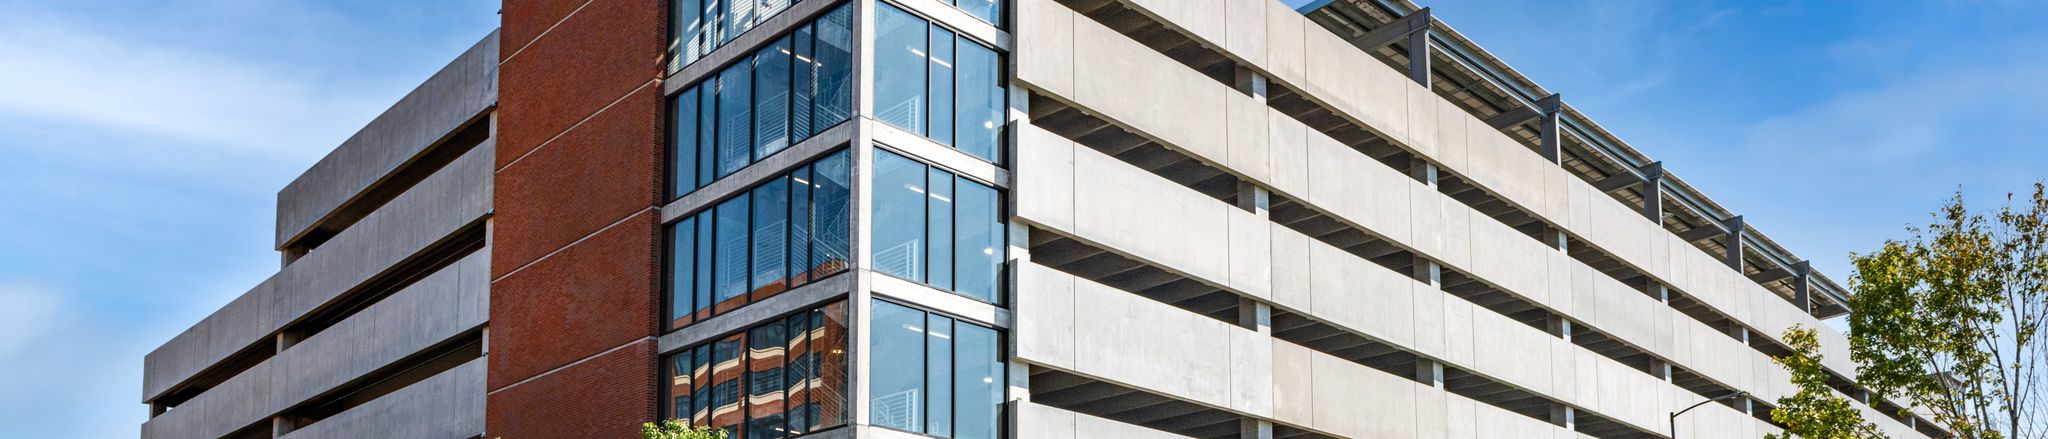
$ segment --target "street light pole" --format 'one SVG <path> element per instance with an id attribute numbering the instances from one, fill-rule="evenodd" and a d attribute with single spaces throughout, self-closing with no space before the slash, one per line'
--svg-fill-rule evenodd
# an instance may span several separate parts
<path id="1" fill-rule="evenodd" d="M 1676 418 L 1681 415 L 1697 407 L 1713 402 L 1747 396 L 1747 391 L 1738 391 L 1736 392 L 1702 401 L 1679 411 L 1669 414 L 1668 419 L 1670 431 L 1668 436 L 1673 439 L 1677 439 L 1676 430 Z"/>

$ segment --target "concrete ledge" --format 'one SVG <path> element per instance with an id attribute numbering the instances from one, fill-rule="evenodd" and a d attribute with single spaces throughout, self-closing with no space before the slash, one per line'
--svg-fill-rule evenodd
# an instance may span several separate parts
<path id="1" fill-rule="evenodd" d="M 277 210 L 276 246 L 281 247 L 302 235 L 417 158 L 425 151 L 483 115 L 497 101 L 498 34 L 495 30 L 376 118 L 278 193 Z"/>
<path id="2" fill-rule="evenodd" d="M 385 438 L 464 439 L 475 437 L 484 431 L 485 381 L 486 359 L 479 358 L 316 423 L 280 436 L 285 439 L 340 439 L 381 437 Z"/>

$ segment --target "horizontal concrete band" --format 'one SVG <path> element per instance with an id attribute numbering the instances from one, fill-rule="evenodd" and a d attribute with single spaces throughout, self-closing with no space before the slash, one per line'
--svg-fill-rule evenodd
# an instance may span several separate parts
<path id="1" fill-rule="evenodd" d="M 1679 290 L 1774 340 L 1794 323 L 1819 330 L 1828 368 L 1846 376 L 1856 368 L 1848 355 L 1845 337 L 1707 254 L 1536 154 L 1518 142 L 1313 23 L 1281 3 L 1262 0 L 1118 0 L 1128 6 L 1205 43 L 1278 84 L 1297 90 L 1361 127 L 1406 148 L 1477 185 L 1663 283 Z M 1097 41 L 1111 31 L 1062 7 L 1050 4 L 1019 8 L 1020 59 L 1032 56 L 1034 38 L 1046 42 L 1044 57 L 1074 56 L 1072 63 L 1044 64 L 1043 68 L 1096 65 L 1104 60 L 1088 58 L 1090 50 L 1112 50 L 1106 45 L 1059 47 L 1060 41 Z M 1150 132 L 1185 133 L 1188 123 L 1231 127 L 1229 135 L 1202 139 L 1217 146 L 1187 147 L 1197 155 L 1229 167 L 1285 193 L 1289 177 L 1277 167 L 1270 180 L 1259 178 L 1260 163 L 1238 143 L 1260 137 L 1238 135 L 1243 123 L 1235 117 L 1188 115 L 1192 108 L 1176 106 L 1181 123 Z M 1045 82 L 1057 85 L 1072 81 L 1079 92 L 1089 80 L 1120 84 L 1157 79 L 1156 71 L 1169 68 L 1187 69 L 1127 39 L 1110 59 L 1127 60 L 1137 52 L 1147 52 L 1161 62 L 1143 69 L 1102 69 L 1087 76 L 1054 72 Z M 1206 81 L 1236 107 L 1247 99 L 1210 80 Z M 1017 75 L 1028 83 L 1033 64 L 1026 64 Z M 1176 84 L 1155 86 L 1167 90 L 1184 90 Z M 1071 22 L 1072 32 L 1059 35 Z M 1288 163 L 1275 158 L 1274 167 Z"/>
<path id="2" fill-rule="evenodd" d="M 1231 412 L 1346 437 L 1439 437 L 1446 436 L 1523 437 L 1519 435 L 1488 435 L 1486 431 L 1525 431 L 1556 426 L 1388 373 L 1033 264 L 1024 264 L 1018 316 L 1016 357 L 1035 366 L 1068 371 Z M 1474 351 L 1483 351 L 1466 368 L 1503 375 L 1529 370 L 1539 375 L 1516 384 L 1536 387 L 1548 394 L 1576 395 L 1572 403 L 1645 430 L 1663 431 L 1663 413 L 1698 399 L 1689 392 L 1613 363 L 1600 363 L 1589 351 L 1569 352 L 1566 343 L 1526 340 L 1518 323 L 1499 318 L 1492 322 L 1469 310 Z M 1701 433 L 1700 437 L 1756 437 L 1750 426 L 1767 425 L 1733 410 L 1702 411 L 1690 424 L 1742 427 L 1729 432 Z M 1510 345 L 1534 346 L 1534 351 Z"/>
<path id="3" fill-rule="evenodd" d="M 485 430 L 485 407 L 486 359 L 479 358 L 311 425 L 285 434 L 280 438 L 289 439 L 416 438 L 421 439 L 465 439 L 475 437 Z"/>
<path id="4" fill-rule="evenodd" d="M 276 245 L 281 247 L 302 235 L 379 183 L 387 179 L 435 145 L 485 114 L 497 101 L 498 32 L 493 31 L 392 106 L 278 192 Z"/>
<path id="5" fill-rule="evenodd" d="M 1477 272 L 1469 249 L 1448 245 L 1431 229 L 1441 223 L 1500 224 L 1476 214 L 1434 216 L 1411 232 L 1406 213 L 1413 202 L 1416 216 L 1451 207 L 1471 209 L 1430 190 L 1360 191 L 1359 187 L 1418 186 L 1415 181 L 1340 146 L 1320 154 L 1302 148 L 1303 143 L 1336 143 L 1291 119 L 1057 4 L 1020 4 L 1018 79 L 1089 109 L 1092 114 L 1118 122 L 1192 155 L 1286 194 L 1335 211 L 1364 213 L 1349 218 L 1386 220 L 1362 222 L 1379 234 L 1402 239 L 1400 243 L 1456 268 Z M 1433 122 L 1425 145 L 1439 146 L 1435 160 L 1448 160 L 1447 168 L 1481 169 L 1472 180 L 1516 201 L 1581 218 L 1576 224 L 1547 218 L 1604 249 L 1626 248 L 1616 257 L 1637 267 L 1664 267 L 1645 272 L 1697 297 L 1703 302 L 1773 337 L 1791 324 L 1802 323 L 1826 333 L 1829 366 L 1838 371 L 1852 370 L 1843 337 L 1680 239 L 1538 157 L 1489 126 L 1415 85 L 1337 39 L 1316 52 L 1319 58 L 1354 58 L 1355 64 L 1318 75 L 1336 83 L 1370 83 L 1411 89 L 1402 93 L 1371 93 L 1355 90 L 1345 95 L 1409 103 Z M 1550 290 L 1545 282 L 1565 287 L 1566 278 L 1545 279 L 1546 268 L 1508 258 L 1507 268 L 1524 272 L 1505 277 L 1522 292 Z M 1343 187 L 1311 182 L 1315 165 L 1329 175 L 1368 173 L 1376 185 Z M 1268 16 L 1268 20 L 1295 21 L 1295 29 L 1307 20 L 1290 12 L 1283 17 Z M 1470 235 L 1455 244 L 1506 242 Z M 1439 203 L 1424 203 L 1418 192 L 1429 192 Z M 1373 214 L 1389 207 L 1400 211 L 1393 215 Z M 1373 108 L 1384 113 L 1389 105 L 1359 106 Z M 1145 107 L 1152 102 L 1173 111 Z M 1024 206 L 1036 201 L 1020 194 Z"/>
<path id="6" fill-rule="evenodd" d="M 148 402 L 185 383 L 235 353 L 271 341 L 271 334 L 385 273 L 399 263 L 422 252 L 482 219 L 491 211 L 491 170 L 494 148 L 482 147 L 473 149 L 291 265 L 145 356 L 143 400 Z"/>
<path id="7" fill-rule="evenodd" d="M 1439 310 L 1449 306 L 1473 307 L 1469 302 L 1279 225 L 1032 126 L 1021 126 L 1017 217 L 1166 267 L 1315 318 L 1359 329 L 1365 334 L 1439 358 L 1459 359 L 1446 348 L 1452 343 L 1470 343 L 1470 334 L 1445 336 L 1433 329 Z M 1625 329 L 1609 333 L 1690 369 L 1703 362 L 1702 373 L 1725 384 L 1767 396 L 1784 392 L 1779 379 L 1754 381 L 1752 373 L 1774 378 L 1783 376 L 1768 358 L 1680 313 L 1498 223 L 1489 221 L 1442 222 L 1439 218 L 1394 216 L 1404 228 L 1413 220 L 1418 234 L 1452 236 L 1488 269 L 1475 274 L 1483 278 L 1516 276 L 1535 281 L 1494 281 L 1510 294 L 1577 319 Z M 1347 155 L 1369 160 L 1332 141 L 1319 145 L 1330 152 L 1311 160 L 1339 164 L 1318 169 L 1335 180 L 1326 185 L 1357 193 L 1375 183 L 1343 179 L 1369 175 L 1376 171 L 1344 172 Z M 1378 187 L 1402 187 L 1420 196 L 1444 197 L 1400 176 L 1386 176 Z M 1400 200 L 1397 206 L 1374 209 L 1358 201 L 1356 214 L 1405 213 L 1408 201 Z M 1558 339 L 1520 324 L 1508 322 L 1536 344 Z M 1445 225 L 1470 223 L 1469 241 L 1491 245 L 1466 246 L 1467 233 L 1448 233 Z M 1444 198 L 1433 212 L 1469 210 L 1466 206 Z M 1554 273 L 1569 284 L 1553 289 L 1545 274 Z M 1505 319 L 1482 308 L 1463 314 Z"/>
<path id="8" fill-rule="evenodd" d="M 434 273 L 264 361 L 183 404 L 143 424 L 143 438 L 217 438 L 256 423 L 350 383 L 408 357 L 481 327 L 488 317 L 489 252 L 480 250 Z"/>

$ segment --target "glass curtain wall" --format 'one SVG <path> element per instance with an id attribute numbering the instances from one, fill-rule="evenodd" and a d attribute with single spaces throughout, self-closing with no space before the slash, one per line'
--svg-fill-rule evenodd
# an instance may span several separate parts
<path id="1" fill-rule="evenodd" d="M 788 437 L 845 425 L 848 407 L 848 312 L 843 301 L 769 321 L 711 342 L 681 350 L 662 359 L 664 416 L 699 426 L 710 426 L 724 431 L 729 438 L 771 439 Z"/>
<path id="2" fill-rule="evenodd" d="M 850 229 L 850 153 L 841 150 L 765 182 L 752 189 L 671 224 L 668 229 L 666 288 L 669 330 L 678 328 L 846 270 Z"/>
<path id="3" fill-rule="evenodd" d="M 873 377 L 870 386 L 870 422 L 875 425 L 940 437 L 967 439 L 993 439 L 998 436 L 1004 391 L 1004 368 L 997 332 L 993 329 L 881 300 L 873 302 L 871 345 Z"/>
<path id="4" fill-rule="evenodd" d="M 871 257 L 876 271 L 929 285 L 989 303 L 999 302 L 1006 234 L 998 193 L 994 188 L 898 154 L 878 149 L 875 155 Z"/>
<path id="5" fill-rule="evenodd" d="M 802 0 L 670 0 L 671 22 L 668 69 L 672 73 L 692 63 Z M 964 3 L 972 3 L 977 6 L 961 8 L 972 13 L 986 0 L 958 0 Z"/>
<path id="6" fill-rule="evenodd" d="M 907 11 L 884 2 L 879 4 L 876 17 L 875 68 L 875 110 L 877 119 L 991 162 L 1000 162 L 1005 90 L 1001 79 L 1000 58 L 996 51 Z"/>
<path id="7" fill-rule="evenodd" d="M 669 198 L 678 198 L 849 119 L 851 112 L 851 6 L 843 5 L 776 39 L 770 44 L 673 96 L 670 101 Z M 739 4 L 765 5 L 773 2 Z M 716 7 L 716 0 L 705 3 Z"/>

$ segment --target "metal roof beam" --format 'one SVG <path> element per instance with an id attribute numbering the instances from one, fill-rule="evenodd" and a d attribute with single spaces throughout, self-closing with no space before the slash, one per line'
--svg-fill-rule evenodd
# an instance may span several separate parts
<path id="1" fill-rule="evenodd" d="M 1371 52 L 1397 42 L 1409 39 L 1410 35 L 1427 29 L 1432 21 L 1429 7 L 1423 9 L 1361 35 L 1350 39 L 1355 46 L 1367 52 Z"/>
<path id="2" fill-rule="evenodd" d="M 1487 119 L 1487 123 L 1495 129 L 1503 129 L 1530 121 L 1546 115 L 1557 113 L 1561 107 L 1561 94 L 1553 94 L 1540 100 L 1534 104 L 1520 107 L 1496 115 Z"/>

